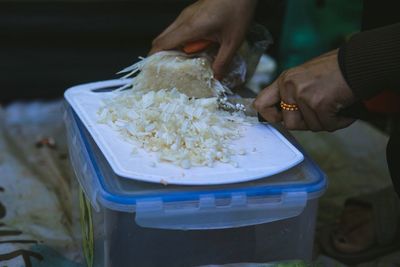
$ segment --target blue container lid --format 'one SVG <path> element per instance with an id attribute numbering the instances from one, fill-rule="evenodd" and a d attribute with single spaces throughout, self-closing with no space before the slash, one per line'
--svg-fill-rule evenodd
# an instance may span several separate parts
<path id="1" fill-rule="evenodd" d="M 168 229 L 210 229 L 235 227 L 259 224 L 297 216 L 305 209 L 309 200 L 319 197 L 324 191 L 327 185 L 327 180 L 325 175 L 321 170 L 306 154 L 290 135 L 280 128 L 281 133 L 299 149 L 304 153 L 304 161 L 287 171 L 265 178 L 246 182 L 218 185 L 191 186 L 183 185 L 165 185 L 157 183 L 149 183 L 121 177 L 115 174 L 100 150 L 79 118 L 68 105 L 65 117 L 68 135 L 71 162 L 78 180 L 86 196 L 96 211 L 103 208 L 121 212 L 135 212 L 136 221 L 140 226 Z"/>

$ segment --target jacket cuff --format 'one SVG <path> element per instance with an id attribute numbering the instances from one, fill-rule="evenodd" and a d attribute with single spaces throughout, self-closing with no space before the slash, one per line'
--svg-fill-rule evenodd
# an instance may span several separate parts
<path id="1" fill-rule="evenodd" d="M 338 57 L 338 63 L 344 78 L 354 93 L 357 98 L 362 100 L 370 98 L 382 91 L 387 89 L 400 91 L 400 23 L 396 23 L 391 25 L 359 33 L 355 35 L 345 44 L 339 48 Z"/>

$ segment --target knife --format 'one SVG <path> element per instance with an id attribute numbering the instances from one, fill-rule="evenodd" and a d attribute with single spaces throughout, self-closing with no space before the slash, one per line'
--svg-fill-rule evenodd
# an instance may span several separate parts
<path id="1" fill-rule="evenodd" d="M 203 39 L 195 41 L 186 43 L 183 47 L 183 51 L 187 54 L 191 54 L 200 52 L 206 49 L 212 45 L 213 43 L 213 42 L 209 40 L 208 40 Z"/>

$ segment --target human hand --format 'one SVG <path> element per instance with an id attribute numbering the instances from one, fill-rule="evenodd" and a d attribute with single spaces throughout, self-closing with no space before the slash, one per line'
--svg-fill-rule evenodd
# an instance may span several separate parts
<path id="1" fill-rule="evenodd" d="M 282 122 L 287 129 L 293 130 L 332 131 L 349 126 L 355 119 L 338 116 L 338 112 L 342 109 L 349 106 L 355 102 L 355 96 L 345 81 L 338 64 L 337 55 L 337 50 L 335 50 L 311 60 L 297 67 L 288 70 L 284 72 L 269 86 L 262 91 L 257 97 L 253 103 L 254 108 L 260 113 L 263 118 L 270 122 Z M 281 102 L 297 105 L 298 110 L 280 110 L 275 106 Z"/>
<path id="2" fill-rule="evenodd" d="M 218 79 L 222 79 L 236 51 L 240 46 L 244 40 L 247 29 L 252 19 L 257 0 L 199 0 L 183 10 L 176 20 L 153 41 L 152 47 L 150 54 L 163 50 L 167 50 L 177 48 L 184 45 L 189 42 L 200 40 L 209 40 L 220 45 L 218 52 L 212 66 L 214 72 L 214 76 Z"/>

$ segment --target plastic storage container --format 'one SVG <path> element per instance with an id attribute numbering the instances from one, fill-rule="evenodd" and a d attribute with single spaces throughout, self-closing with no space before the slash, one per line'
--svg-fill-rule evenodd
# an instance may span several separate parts
<path id="1" fill-rule="evenodd" d="M 180 186 L 141 182 L 115 175 L 99 149 L 78 117 L 67 102 L 64 119 L 68 130 L 69 151 L 72 164 L 81 188 L 80 201 L 83 252 L 88 266 L 124 267 L 133 266 L 143 267 L 160 266 L 196 266 L 210 264 L 222 264 L 244 262 L 267 262 L 279 260 L 296 259 L 311 260 L 318 200 L 326 188 L 326 177 L 316 164 L 306 155 L 304 161 L 289 170 L 276 175 L 248 182 L 221 185 L 203 186 Z M 282 133 L 298 147 L 288 134 Z"/>

